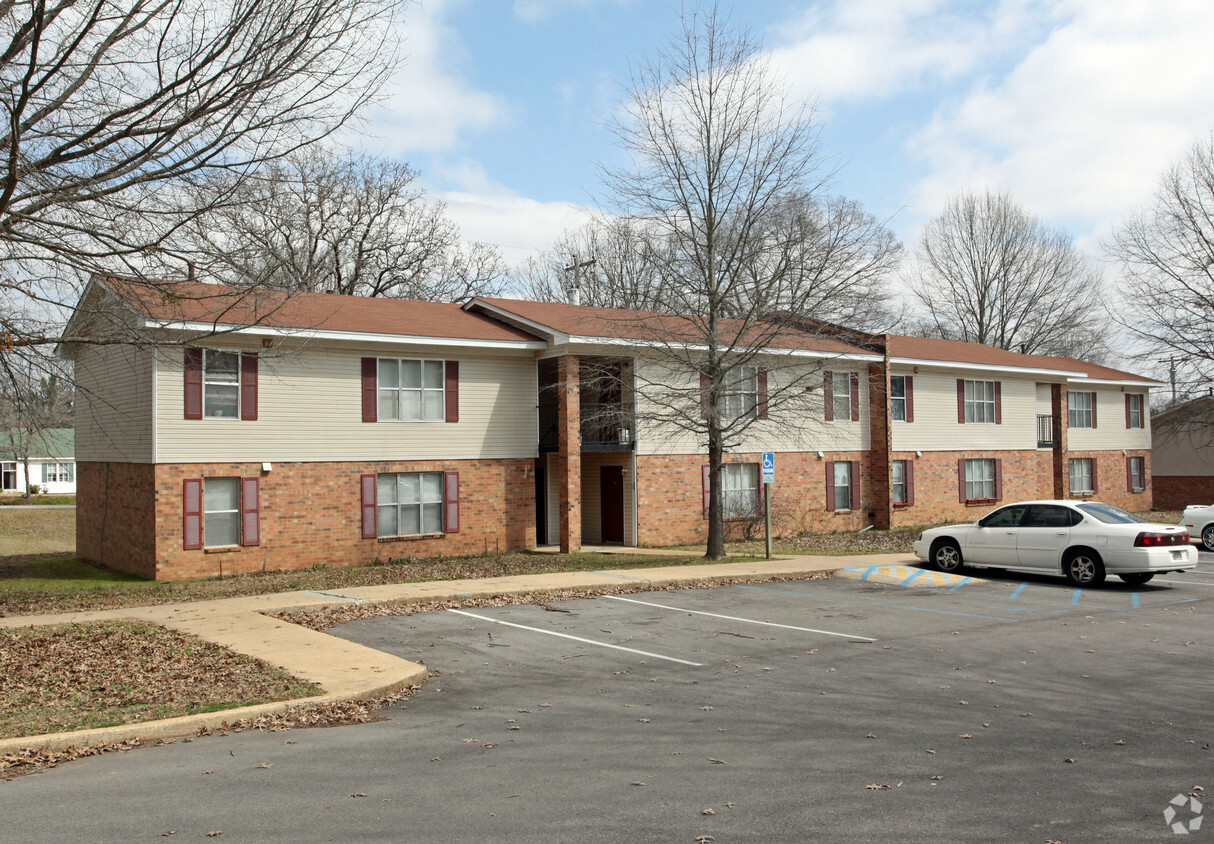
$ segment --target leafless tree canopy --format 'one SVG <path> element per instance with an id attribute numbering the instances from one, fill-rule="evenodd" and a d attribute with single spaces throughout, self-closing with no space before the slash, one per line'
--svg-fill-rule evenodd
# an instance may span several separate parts
<path id="1" fill-rule="evenodd" d="M 430 201 L 414 170 L 406 164 L 356 155 L 343 156 L 322 148 L 310 148 L 264 166 L 252 177 L 223 175 L 202 189 L 197 199 L 212 210 L 190 222 L 187 249 L 195 253 L 202 273 L 238 285 L 252 285 L 300 291 L 329 291 L 350 295 L 453 301 L 500 292 L 503 269 L 499 253 L 489 245 L 461 243 L 458 226 L 447 217 L 443 203 Z"/>
<path id="2" fill-rule="evenodd" d="M 89 0 L 0 0 L 0 95 L 5 117 L 0 132 L 0 258 L 4 263 L 0 326 L 9 348 L 51 343 L 78 291 L 51 283 L 92 271 L 142 271 L 161 254 L 167 235 L 199 211 L 180 201 L 188 185 L 220 170 L 238 177 L 260 164 L 328 135 L 371 98 L 397 60 L 392 38 L 395 0 Z"/>
<path id="3" fill-rule="evenodd" d="M 914 297 L 928 315 L 926 333 L 1023 352 L 1095 359 L 1107 353 L 1107 327 L 1103 318 L 1101 277 L 1068 236 L 1023 211 L 1007 194 L 981 193 L 966 193 L 950 199 L 943 213 L 926 226 L 917 253 L 917 266 L 909 284 Z"/>
<path id="4" fill-rule="evenodd" d="M 647 346 L 654 365 L 635 379 L 648 424 L 694 436 L 706 445 L 714 479 L 710 494 L 708 558 L 724 555 L 720 469 L 725 451 L 737 446 L 758 417 L 752 412 L 739 412 L 728 402 L 757 365 L 778 366 L 782 336 L 793 331 L 795 320 L 771 318 L 778 313 L 823 319 L 866 312 L 849 299 L 879 297 L 883 276 L 896 258 L 897 244 L 887 231 L 854 204 L 823 199 L 830 172 L 819 149 L 817 127 L 811 107 L 789 99 L 787 86 L 760 54 L 758 44 L 713 9 L 685 14 L 682 29 L 652 61 L 633 72 L 628 98 L 613 128 L 628 164 L 604 170 L 604 180 L 614 199 L 612 211 L 627 222 L 629 253 L 639 250 L 643 295 L 656 295 L 661 309 L 685 318 L 669 336 L 653 335 Z M 806 412 L 808 373 L 803 359 L 770 380 L 767 413 L 791 425 Z M 645 325 L 636 325 L 630 335 L 647 337 Z"/>
<path id="5" fill-rule="evenodd" d="M 1164 175 L 1150 205 L 1124 222 L 1107 248 L 1120 263 L 1123 279 L 1123 303 L 1118 320 L 1147 345 L 1146 357 L 1155 361 L 1172 359 L 1181 396 L 1205 393 L 1214 380 L 1214 136 L 1195 144 L 1185 159 Z"/>

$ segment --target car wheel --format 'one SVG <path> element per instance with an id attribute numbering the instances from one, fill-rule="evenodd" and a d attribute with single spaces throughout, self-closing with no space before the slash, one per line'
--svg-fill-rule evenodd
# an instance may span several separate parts
<path id="1" fill-rule="evenodd" d="M 1063 568 L 1067 580 L 1073 585 L 1081 587 L 1099 585 L 1105 578 L 1105 569 L 1100 557 L 1094 552 L 1085 549 L 1071 552 L 1064 561 Z"/>
<path id="2" fill-rule="evenodd" d="M 1208 551 L 1214 552 L 1214 524 L 1211 524 L 1204 527 L 1201 534 L 1201 544 L 1204 549 Z"/>
<path id="3" fill-rule="evenodd" d="M 960 548 L 953 539 L 940 539 L 933 544 L 930 555 L 930 562 L 932 567 L 942 572 L 952 572 L 961 568 L 963 562 Z"/>
<path id="4" fill-rule="evenodd" d="M 1140 586 L 1145 584 L 1151 580 L 1154 576 L 1155 572 L 1147 572 L 1143 573 L 1129 573 L 1118 575 L 1127 584 L 1133 586 Z"/>

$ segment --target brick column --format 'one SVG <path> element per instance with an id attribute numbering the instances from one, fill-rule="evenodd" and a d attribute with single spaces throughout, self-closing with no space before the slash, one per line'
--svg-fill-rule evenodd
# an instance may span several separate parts
<path id="1" fill-rule="evenodd" d="M 558 439 L 557 465 L 559 496 L 559 544 L 562 553 L 575 553 L 581 550 L 581 480 L 580 385 L 579 357 L 566 354 L 558 359 Z"/>
<path id="2" fill-rule="evenodd" d="M 890 417 L 888 352 L 882 364 L 870 364 L 868 368 L 869 392 L 870 443 L 869 454 L 869 517 L 876 529 L 889 530 L 892 524 L 892 512 L 890 466 L 890 456 L 892 448 L 892 437 Z"/>
<path id="3" fill-rule="evenodd" d="M 1053 450 L 1053 496 L 1057 499 L 1067 498 L 1069 493 L 1069 467 L 1067 458 L 1068 448 L 1068 423 L 1067 392 L 1065 384 L 1052 384 L 1051 389 L 1051 412 L 1054 417 L 1053 426 L 1053 437 L 1055 444 Z"/>

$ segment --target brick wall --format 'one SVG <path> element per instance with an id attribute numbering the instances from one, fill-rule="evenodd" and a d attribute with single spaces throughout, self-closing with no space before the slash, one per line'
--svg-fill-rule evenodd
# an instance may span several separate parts
<path id="1" fill-rule="evenodd" d="M 1120 450 L 1112 451 L 1071 451 L 1066 454 L 1063 462 L 1065 475 L 1063 480 L 1067 493 L 1064 497 L 1069 498 L 1069 460 L 1075 458 L 1093 458 L 1097 469 L 1096 488 L 1091 499 L 1114 505 L 1133 512 L 1139 512 L 1151 509 L 1154 505 L 1153 482 L 1150 471 L 1151 463 L 1150 452 L 1146 450 L 1129 450 L 1124 456 Z M 1147 487 L 1141 492 L 1130 492 L 1128 483 L 1126 459 L 1130 456 L 1140 456 L 1145 458 Z"/>
<path id="2" fill-rule="evenodd" d="M 904 526 L 971 522 L 1003 503 L 1053 497 L 1051 488 L 1040 484 L 1040 459 L 1036 450 L 1012 451 L 925 452 L 917 459 L 914 452 L 900 452 L 892 455 L 893 459 L 904 459 L 914 463 L 915 505 L 894 511 L 894 526 Z M 961 501 L 958 476 L 958 459 L 1002 459 L 1002 498 L 996 502 L 967 504 Z"/>
<path id="3" fill-rule="evenodd" d="M 1214 476 L 1154 476 L 1151 480 L 1154 506 L 1162 510 L 1181 510 L 1190 505 L 1197 504 L 1204 505 L 1214 503 Z"/>
<path id="4" fill-rule="evenodd" d="M 154 507 L 155 503 L 154 467 L 150 464 L 77 462 L 76 554 L 79 558 L 152 579 L 156 572 L 156 555 Z"/>

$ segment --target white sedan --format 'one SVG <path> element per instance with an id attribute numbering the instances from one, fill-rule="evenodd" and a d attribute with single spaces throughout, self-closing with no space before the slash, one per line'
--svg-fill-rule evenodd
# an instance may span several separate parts
<path id="1" fill-rule="evenodd" d="M 1214 505 L 1191 505 L 1186 507 L 1181 520 L 1180 526 L 1186 529 L 1189 535 L 1200 542 L 1203 548 L 1208 551 L 1214 551 Z"/>
<path id="2" fill-rule="evenodd" d="M 1075 586 L 1093 586 L 1102 582 L 1107 574 L 1114 574 L 1130 585 L 1146 584 L 1156 573 L 1191 570 L 1197 566 L 1197 552 L 1191 545 L 1188 532 L 1180 526 L 1151 523 L 1115 506 L 1091 501 L 1051 500 L 1015 503 L 1000 508 L 971 524 L 934 528 L 924 531 L 913 545 L 915 555 L 939 571 L 952 572 L 964 565 L 1051 574 L 1061 573 Z"/>

